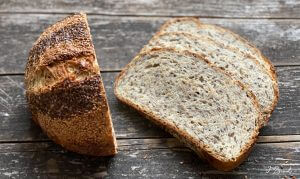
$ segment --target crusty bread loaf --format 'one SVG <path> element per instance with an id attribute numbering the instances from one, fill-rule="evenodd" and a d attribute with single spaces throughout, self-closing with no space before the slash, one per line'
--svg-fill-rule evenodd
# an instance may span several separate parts
<path id="1" fill-rule="evenodd" d="M 103 85 L 97 60 L 88 25 L 86 14 L 80 13 L 68 17 L 47 28 L 41 35 L 35 43 L 30 51 L 25 73 L 26 96 L 33 119 L 43 130 L 50 138 L 67 149 L 78 153 L 99 156 L 107 156 L 116 154 L 116 141 L 105 91 Z"/>
<path id="2" fill-rule="evenodd" d="M 214 25 L 204 24 L 199 21 L 195 18 L 176 18 L 168 21 L 162 26 L 159 32 L 155 35 L 154 39 L 160 39 L 156 37 L 165 32 L 179 32 L 190 33 L 198 37 L 198 42 L 204 39 L 211 39 L 208 41 L 213 41 L 217 43 L 221 47 L 220 50 L 229 49 L 233 51 L 238 54 L 242 54 L 248 59 L 246 63 L 258 63 L 252 67 L 260 71 L 264 70 L 268 76 L 264 76 L 264 79 L 259 79 L 263 77 L 258 75 L 254 80 L 258 80 L 262 82 L 266 82 L 268 90 L 264 90 L 266 85 L 258 84 L 255 86 L 248 82 L 249 78 L 244 80 L 242 80 L 245 84 L 249 84 L 251 89 L 257 97 L 265 116 L 265 123 L 267 122 L 278 101 L 279 93 L 277 78 L 274 67 L 271 63 L 256 47 L 246 40 L 238 35 L 228 30 Z M 247 76 L 248 74 L 244 74 L 243 77 Z M 235 70 L 231 68 L 229 71 Z M 270 85 L 272 85 L 272 89 L 270 89 Z M 250 71 L 248 69 L 246 73 Z M 245 71 L 240 72 L 245 73 Z M 153 39 L 150 41 L 154 41 Z"/>
<path id="3" fill-rule="evenodd" d="M 235 80 L 223 70 L 213 65 L 200 55 L 186 51 L 178 51 L 166 48 L 158 49 L 154 49 L 137 55 L 122 71 L 117 78 L 115 84 L 115 94 L 119 100 L 134 108 L 182 141 L 196 152 L 201 157 L 205 159 L 215 167 L 221 170 L 231 170 L 240 164 L 247 156 L 257 137 L 259 125 L 258 122 L 262 118 L 257 101 L 252 93 L 241 83 Z"/>
<path id="4" fill-rule="evenodd" d="M 210 39 L 205 36 L 195 36 L 189 33 L 179 32 L 172 32 L 168 33 L 164 33 L 156 35 L 144 48 L 142 51 L 146 51 L 154 47 L 160 47 L 175 48 L 179 50 L 189 50 L 195 53 L 199 53 L 204 55 L 207 60 L 229 73 L 239 81 L 248 86 L 248 87 L 256 96 L 260 105 L 267 116 L 260 121 L 260 125 L 262 126 L 266 123 L 273 105 L 275 93 L 274 95 L 273 81 L 263 67 L 257 64 L 255 60 L 251 60 L 250 57 L 245 55 L 234 49 L 227 48 L 223 46 L 223 44 L 217 42 Z"/>

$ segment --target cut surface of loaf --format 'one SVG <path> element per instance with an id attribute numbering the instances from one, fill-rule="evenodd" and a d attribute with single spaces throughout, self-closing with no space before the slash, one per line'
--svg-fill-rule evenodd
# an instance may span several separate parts
<path id="1" fill-rule="evenodd" d="M 78 153 L 99 156 L 107 156 L 116 154 L 116 141 L 112 122 L 104 88 L 89 28 L 86 15 L 82 12 L 68 17 L 47 28 L 40 36 L 31 49 L 25 71 L 25 77 L 26 95 L 32 115 L 33 119 L 43 130 L 50 138 L 67 149 Z"/>
<path id="2" fill-rule="evenodd" d="M 263 70 L 269 75 L 265 79 L 261 79 L 266 82 L 268 86 L 266 90 L 264 85 L 259 85 L 260 91 L 256 86 L 252 86 L 252 88 L 256 88 L 256 94 L 258 98 L 266 117 L 266 122 L 274 109 L 278 101 L 279 93 L 277 78 L 274 67 L 271 63 L 256 47 L 246 40 L 238 35 L 226 29 L 213 25 L 200 23 L 199 19 L 193 18 L 176 18 L 170 20 L 164 24 L 154 38 L 165 32 L 181 32 L 190 33 L 196 36 L 201 39 L 209 39 L 217 43 L 222 45 L 222 49 L 219 50 L 230 49 L 243 55 L 252 62 L 248 63 L 258 63 L 252 68 L 257 68 L 257 70 Z M 262 76 L 257 76 L 257 78 L 262 78 Z M 270 89 L 269 85 L 272 85 L 272 89 Z M 261 94 L 257 94 L 258 90 L 259 90 Z M 266 95 L 262 94 L 265 93 Z"/>
<path id="3" fill-rule="evenodd" d="M 192 34 L 180 32 L 172 32 L 168 33 L 163 33 L 158 35 L 154 38 L 144 47 L 144 51 L 148 50 L 154 47 L 160 47 L 175 48 L 179 50 L 189 50 L 195 53 L 203 54 L 208 61 L 223 69 L 227 72 L 233 75 L 233 77 L 240 81 L 244 84 L 255 94 L 262 109 L 265 114 L 269 115 L 271 109 L 270 108 L 273 104 L 274 97 L 273 82 L 264 68 L 263 68 L 256 63 L 247 56 L 232 49 L 225 48 L 222 44 L 216 42 L 210 39 L 205 36 L 201 37 L 192 35 Z M 261 126 L 263 126 L 268 118 L 267 117 L 260 121 Z"/>
<path id="4" fill-rule="evenodd" d="M 215 167 L 221 170 L 231 170 L 240 164 L 248 154 L 258 135 L 258 122 L 261 118 L 258 105 L 254 95 L 243 86 L 240 82 L 236 81 L 222 70 L 210 64 L 205 59 L 198 55 L 187 51 L 181 52 L 171 49 L 161 48 L 163 49 L 154 49 L 140 54 L 127 65 L 117 78 L 115 85 L 115 93 L 118 99 L 139 111 L 152 121 L 156 123 L 182 141 L 195 151 L 199 156 L 205 159 Z"/>

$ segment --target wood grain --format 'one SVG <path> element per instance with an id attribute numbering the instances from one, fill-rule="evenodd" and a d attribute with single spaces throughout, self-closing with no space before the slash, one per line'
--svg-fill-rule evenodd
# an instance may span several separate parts
<path id="1" fill-rule="evenodd" d="M 88 16 L 94 43 L 99 62 L 103 71 L 119 70 L 129 62 L 148 41 L 157 30 L 163 22 L 169 18 L 147 17 L 118 17 L 96 16 L 92 15 Z M 247 38 L 261 49 L 264 54 L 276 65 L 300 65 L 300 20 L 261 19 L 243 19 L 201 18 L 202 22 L 216 24 L 230 29 Z M 48 26 L 65 17 L 65 15 L 35 14 L 1 14 L 0 19 L 0 37 L 1 41 L 0 46 L 0 74 L 23 73 L 29 51 L 33 43 L 44 29 Z"/>
<path id="2" fill-rule="evenodd" d="M 23 76 L 0 76 L 0 141 L 38 141 L 49 140 L 40 130 L 36 125 L 32 123 L 30 113 L 27 108 L 27 105 L 24 97 Z M 261 130 L 261 135 L 300 135 L 300 129 L 300 67 L 278 67 L 277 70 L 279 78 L 280 94 L 280 98 L 279 103 L 270 120 L 269 124 Z M 107 93 L 109 103 L 112 114 L 112 118 L 118 139 L 127 138 L 153 138 L 170 137 L 170 135 L 163 131 L 131 109 L 117 101 L 113 93 L 113 85 L 115 77 L 118 73 L 102 73 L 103 78 Z"/>
<path id="3" fill-rule="evenodd" d="M 267 143 L 278 142 L 276 143 L 281 142 L 300 142 L 300 135 L 275 135 L 273 136 L 259 136 L 258 141 L 256 142 L 261 143 Z"/>
<path id="4" fill-rule="evenodd" d="M 92 157 L 80 155 L 70 152 L 64 150 L 59 146 L 51 142 L 35 143 L 6 143 L 0 144 L 0 178 L 17 177 L 27 178 L 36 177 L 54 177 L 58 178 L 65 177 L 73 177 L 77 176 L 86 177 L 133 178 L 184 178 L 193 177 L 197 178 L 202 177 L 220 177 L 241 178 L 246 176 L 250 178 L 255 178 L 259 177 L 268 178 L 281 178 L 285 176 L 300 176 L 300 170 L 299 166 L 300 160 L 300 142 L 280 143 L 257 144 L 246 161 L 232 172 L 221 172 L 214 169 L 205 162 L 199 159 L 195 153 L 184 147 L 175 139 L 125 139 L 118 140 L 119 148 L 119 153 L 114 157 Z"/>
<path id="5" fill-rule="evenodd" d="M 280 0 L 275 0 L 271 2 L 267 0 L 255 0 L 257 1 L 248 0 L 244 1 L 236 0 L 221 1 L 217 0 L 201 0 L 203 1 L 188 0 L 182 1 L 178 0 L 174 1 L 170 0 L 166 0 L 162 1 L 158 0 L 132 0 L 128 1 L 116 0 L 105 0 L 99 1 L 95 0 L 83 1 L 55 0 L 51 1 L 43 0 L 26 0 L 22 1 L 15 0 L 11 1 L 3 1 L 0 4 L 0 12 L 5 13 L 21 12 L 42 13 L 69 13 L 83 11 L 94 14 L 144 16 L 191 16 L 214 17 L 254 18 L 300 18 L 300 2 L 296 0 L 290 0 L 286 1 Z"/>

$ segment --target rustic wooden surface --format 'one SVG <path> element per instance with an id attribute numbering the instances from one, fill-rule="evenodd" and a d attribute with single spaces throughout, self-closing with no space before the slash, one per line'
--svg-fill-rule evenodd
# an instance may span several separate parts
<path id="1" fill-rule="evenodd" d="M 0 0 L 0 150 L 0 178 L 104 178 L 228 178 L 279 178 L 296 176 L 300 178 L 300 2 L 295 0 L 279 1 L 260 0 L 256 1 L 249 0 L 245 1 L 235 0 L 224 1 L 214 0 L 205 0 L 200 3 L 194 0 L 181 1 L 135 0 L 131 1 L 109 0 L 98 1 L 92 0 L 82 2 L 65 0 L 61 1 L 14 0 L 8 1 Z M 163 22 L 174 16 L 198 16 L 201 21 L 226 27 L 238 33 L 252 41 L 275 65 L 279 80 L 280 94 L 279 104 L 274 112 L 268 125 L 262 130 L 257 144 L 247 160 L 232 172 L 223 172 L 217 171 L 201 160 L 191 151 L 170 135 L 142 117 L 136 112 L 118 102 L 113 93 L 113 84 L 116 75 L 147 42 Z M 27 56 L 32 44 L 46 27 L 69 14 L 81 10 L 87 12 L 95 46 L 101 68 L 119 146 L 119 153 L 114 157 L 92 157 L 79 155 L 65 150 L 52 142 L 43 133 L 40 128 L 33 123 L 24 96 L 23 74 Z"/>
<path id="2" fill-rule="evenodd" d="M 126 65 L 147 42 L 163 22 L 170 18 L 152 17 L 120 17 L 110 16 L 92 15 L 88 17 L 94 42 L 101 66 L 103 71 L 119 70 Z M 242 19 L 203 18 L 199 19 L 204 22 L 220 25 L 228 28 L 242 35 L 247 38 L 261 49 L 264 54 L 269 57 L 275 66 L 286 65 L 300 65 L 300 48 L 299 44 L 300 38 L 300 20 L 264 19 Z M 5 52 L 0 57 L 0 69 L 2 73 L 23 73 L 28 53 L 33 43 L 38 37 L 41 32 L 49 25 L 66 16 L 67 15 L 31 14 L 26 14 L 26 16 L 19 14 L 0 14 L 0 39 L 2 39 L 2 43 L 0 43 L 0 48 Z"/>
<path id="3" fill-rule="evenodd" d="M 299 18 L 300 12 L 300 2 L 296 0 L 275 0 L 270 2 L 269 0 L 245 0 L 247 1 L 235 0 L 224 1 L 216 0 L 204 0 L 200 1 L 194 0 L 186 0 L 182 1 L 178 0 L 174 1 L 170 0 L 132 0 L 128 1 L 118 0 L 104 0 L 100 1 L 94 0 L 83 1 L 57 0 L 50 1 L 46 0 L 24 0 L 20 1 L 14 0 L 9 1 L 3 1 L 0 5 L 0 12 L 10 13 L 14 12 L 29 13 L 68 13 L 77 12 L 82 10 L 91 14 L 110 15 L 144 16 L 191 16 L 214 17 L 227 18 L 225 17 L 246 18 Z"/>

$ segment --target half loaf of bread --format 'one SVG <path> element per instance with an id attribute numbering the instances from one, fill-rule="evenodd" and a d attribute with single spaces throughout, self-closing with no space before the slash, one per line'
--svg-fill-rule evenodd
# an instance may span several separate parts
<path id="1" fill-rule="evenodd" d="M 262 117 L 260 112 L 258 103 L 253 94 L 242 84 L 234 79 L 223 70 L 215 66 L 198 54 L 192 53 L 188 51 L 178 51 L 174 49 L 164 48 L 154 49 L 139 54 L 124 68 L 117 78 L 115 84 L 115 94 L 119 100 L 134 108 L 151 120 L 172 134 L 196 152 L 201 157 L 206 160 L 219 170 L 231 170 L 237 166 L 246 158 L 255 142 L 258 135 L 259 122 Z"/>
<path id="2" fill-rule="evenodd" d="M 107 156 L 116 154 L 116 141 L 105 91 L 101 77 L 99 68 L 86 16 L 85 14 L 80 13 L 68 17 L 47 28 L 41 35 L 35 43 L 30 51 L 25 73 L 26 96 L 33 119 L 43 130 L 50 138 L 67 149 L 78 153 L 99 156 Z"/>

